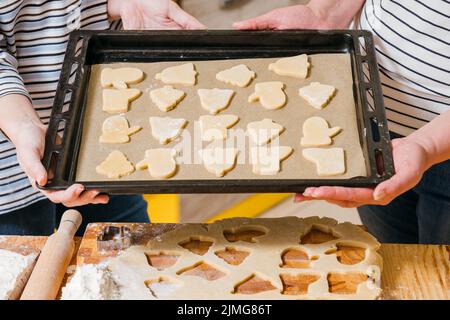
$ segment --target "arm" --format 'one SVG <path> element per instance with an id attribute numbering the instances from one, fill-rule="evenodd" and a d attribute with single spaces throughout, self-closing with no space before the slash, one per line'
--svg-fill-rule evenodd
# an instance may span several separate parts
<path id="1" fill-rule="evenodd" d="M 193 17 L 184 11 L 174 2 L 170 0 L 108 0 L 108 14 L 110 18 L 114 20 L 121 19 L 125 30 L 147 30 L 151 29 L 155 30 L 166 29 L 205 29 L 206 27 Z"/>
<path id="2" fill-rule="evenodd" d="M 4 49 L 0 49 L 0 128 L 16 147 L 17 156 L 19 163 L 24 171 L 27 175 L 32 185 L 36 183 L 43 185 L 47 182 L 47 173 L 42 165 L 41 160 L 44 150 L 46 126 L 43 125 L 32 105 L 27 91 L 20 76 L 17 71 L 17 62 L 15 58 Z M 91 203 L 107 203 L 108 197 L 104 195 L 99 195 L 97 191 L 83 192 L 84 186 L 77 184 L 63 191 L 42 192 L 52 201 L 58 203 L 63 203 L 67 206 L 76 206 Z"/>
<path id="3" fill-rule="evenodd" d="M 248 29 L 252 30 L 259 29 L 343 29 L 348 27 L 354 17 L 364 4 L 365 0 L 312 0 L 306 5 L 299 5 L 277 9 L 258 17 L 252 19 L 236 22 L 233 26 L 238 29 Z"/>
<path id="4" fill-rule="evenodd" d="M 392 140 L 394 162 L 396 173 L 392 178 L 379 184 L 375 189 L 361 188 L 327 187 L 307 188 L 304 193 L 296 196 L 296 201 L 302 201 L 316 199 L 326 200 L 332 203 L 345 207 L 356 207 L 367 204 L 382 205 L 386 205 L 398 196 L 416 186 L 420 181 L 424 172 L 431 167 L 431 166 L 450 159 L 450 130 L 448 126 L 450 122 L 450 111 L 447 111 L 430 122 L 426 125 L 405 138 Z"/>

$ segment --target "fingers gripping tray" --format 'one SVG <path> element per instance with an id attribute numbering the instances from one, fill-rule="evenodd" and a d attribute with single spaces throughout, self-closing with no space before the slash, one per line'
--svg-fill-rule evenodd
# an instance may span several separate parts
<path id="1" fill-rule="evenodd" d="M 372 187 L 394 175 L 393 160 L 372 36 L 369 32 L 349 30 L 341 31 L 309 31 L 268 31 L 248 32 L 226 31 L 146 31 L 139 32 L 115 31 L 94 32 L 90 31 L 76 31 L 71 34 L 50 119 L 43 162 L 50 179 L 42 188 L 52 190 L 64 189 L 75 183 L 82 183 L 86 188 L 114 194 L 139 193 L 231 193 L 264 192 L 300 192 L 310 186 Z M 142 160 L 146 149 L 174 146 L 176 140 L 166 146 L 159 146 L 152 136 L 148 121 L 149 116 L 176 116 L 187 120 L 185 131 L 195 132 L 194 121 L 209 112 L 202 108 L 197 93 L 197 89 L 210 89 L 215 87 L 235 90 L 230 106 L 219 114 L 234 114 L 240 119 L 235 127 L 245 130 L 248 123 L 270 118 L 286 128 L 280 135 L 281 145 L 290 146 L 293 151 L 281 164 L 281 171 L 274 175 L 259 175 L 252 172 L 252 165 L 245 161 L 250 151 L 240 152 L 235 168 L 220 178 L 205 169 L 204 164 L 180 164 L 177 159 L 177 171 L 169 179 L 158 179 L 150 176 L 146 170 L 138 170 L 126 177 L 111 179 L 96 173 L 95 169 L 112 150 L 124 151 L 130 162 L 135 164 Z M 333 83 L 338 90 L 330 105 L 322 111 L 332 127 L 344 123 L 342 132 L 335 137 L 336 147 L 346 147 L 345 160 L 347 171 L 344 175 L 324 177 L 317 175 L 314 164 L 302 158 L 302 125 L 308 116 L 321 114 L 298 95 L 299 88 L 318 80 Z M 124 113 L 131 125 L 141 125 L 143 129 L 131 137 L 131 142 L 121 145 L 101 145 L 97 139 L 101 134 L 101 122 L 109 115 L 102 111 L 101 98 L 102 87 L 99 80 L 99 71 L 106 67 L 114 68 L 125 66 L 137 67 L 145 72 L 144 81 L 137 86 L 142 92 L 142 96 L 132 103 L 131 112 Z M 151 103 L 149 91 L 165 86 L 154 75 L 168 66 L 177 66 L 192 61 L 198 73 L 196 86 L 176 86 L 187 94 L 176 109 L 165 113 Z M 247 98 L 255 91 L 255 84 L 264 81 L 278 81 L 283 83 L 287 98 L 286 105 L 278 110 L 264 110 L 259 103 L 248 103 Z M 307 54 L 311 64 L 310 75 L 302 81 L 278 75 L 268 69 L 268 65 L 281 58 Z M 243 63 L 257 74 L 247 88 L 237 88 L 216 80 L 215 76 L 220 71 Z M 348 75 L 341 70 L 348 65 Z"/>

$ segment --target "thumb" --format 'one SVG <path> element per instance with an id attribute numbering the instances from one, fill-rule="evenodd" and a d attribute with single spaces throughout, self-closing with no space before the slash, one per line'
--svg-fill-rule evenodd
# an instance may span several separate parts
<path id="1" fill-rule="evenodd" d="M 182 9 L 175 3 L 171 1 L 170 3 L 169 12 L 169 16 L 172 20 L 178 24 L 184 29 L 196 30 L 199 29 L 208 29 L 205 25 L 201 23 L 195 18 L 186 12 Z"/>
<path id="2" fill-rule="evenodd" d="M 262 15 L 254 18 L 236 22 L 233 25 L 234 28 L 240 30 L 253 30 L 272 29 L 276 28 L 276 20 L 274 16 L 271 12 Z"/>
<path id="3" fill-rule="evenodd" d="M 410 188 L 414 186 L 413 184 L 415 176 L 414 172 L 411 170 L 405 169 L 407 170 L 401 170 L 397 171 L 395 175 L 391 178 L 379 184 L 375 189 L 373 194 L 374 200 L 378 201 L 384 198 L 389 195 L 399 195 L 410 189 Z"/>
<path id="4" fill-rule="evenodd" d="M 21 152 L 18 156 L 19 162 L 22 168 L 27 175 L 32 185 L 36 183 L 42 186 L 47 183 L 47 173 L 41 162 L 41 157 L 39 152 L 35 149 L 31 149 L 22 154 Z"/>

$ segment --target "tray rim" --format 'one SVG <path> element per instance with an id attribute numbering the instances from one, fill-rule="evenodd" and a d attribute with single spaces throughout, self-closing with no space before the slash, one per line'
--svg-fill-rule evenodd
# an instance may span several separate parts
<path id="1" fill-rule="evenodd" d="M 71 33 L 53 106 L 46 138 L 46 146 L 42 163 L 46 170 L 50 172 L 54 155 L 58 154 L 56 175 L 44 186 L 38 186 L 44 190 L 58 190 L 65 189 L 75 183 L 81 183 L 88 189 L 94 189 L 113 194 L 158 193 L 196 193 L 299 192 L 310 186 L 374 187 L 379 183 L 392 177 L 395 173 L 392 156 L 392 151 L 382 95 L 372 36 L 371 32 L 364 30 L 304 30 L 258 31 L 213 30 L 199 31 L 108 31 L 78 30 Z M 80 93 L 87 83 L 81 83 L 82 79 L 89 78 L 90 68 L 86 73 L 84 69 L 89 43 L 92 37 L 117 36 L 170 36 L 174 37 L 186 35 L 197 36 L 234 36 L 243 35 L 257 35 L 280 34 L 292 36 L 309 34 L 324 35 L 349 35 L 354 43 L 352 58 L 355 102 L 358 117 L 362 117 L 364 121 L 364 129 L 359 122 L 360 141 L 366 137 L 367 149 L 362 151 L 368 158 L 365 165 L 372 164 L 368 169 L 368 176 L 345 179 L 334 179 L 330 177 L 323 179 L 253 179 L 169 180 L 159 180 L 87 181 L 79 182 L 74 179 L 81 138 L 84 114 L 73 114 L 76 106 L 85 105 L 85 96 Z M 384 174 L 380 176 L 372 165 L 378 163 L 372 151 L 376 149 L 383 155 Z M 62 142 L 59 146 L 54 143 L 61 121 L 66 124 Z M 376 118 L 379 138 L 379 142 L 371 141 L 373 127 L 370 122 L 371 118 Z M 83 65 L 76 72 L 75 81 L 69 85 L 70 70 L 74 63 Z M 366 92 L 372 90 L 375 107 L 373 111 L 368 110 Z M 362 63 L 368 63 L 370 75 L 370 83 L 365 81 L 362 71 Z M 62 112 L 65 96 L 69 90 L 72 94 L 69 104 L 69 111 Z M 361 55 L 359 41 L 360 37 L 364 38 L 366 55 Z M 62 178 L 62 171 L 67 172 L 66 166 L 69 166 L 69 179 Z M 83 45 L 77 49 L 79 39 L 83 39 Z M 74 151 L 75 155 L 69 156 L 69 151 Z M 73 148 L 68 147 L 72 144 Z"/>

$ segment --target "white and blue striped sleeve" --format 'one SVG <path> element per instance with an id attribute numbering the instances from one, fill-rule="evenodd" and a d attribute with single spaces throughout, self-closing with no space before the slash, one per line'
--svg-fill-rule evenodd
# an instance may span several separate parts
<path id="1" fill-rule="evenodd" d="M 19 94 L 23 95 L 27 97 L 31 100 L 30 96 L 27 90 L 24 85 L 23 80 L 19 73 L 17 69 L 18 65 L 17 59 L 7 49 L 6 43 L 6 39 L 4 35 L 0 34 L 0 98 L 12 94 Z"/>

